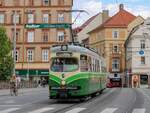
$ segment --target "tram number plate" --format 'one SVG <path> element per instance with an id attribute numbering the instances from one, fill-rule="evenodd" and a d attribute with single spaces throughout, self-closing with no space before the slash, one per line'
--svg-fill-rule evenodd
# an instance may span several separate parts
<path id="1" fill-rule="evenodd" d="M 60 97 L 67 97 L 67 92 L 63 91 L 61 92 L 59 92 Z"/>

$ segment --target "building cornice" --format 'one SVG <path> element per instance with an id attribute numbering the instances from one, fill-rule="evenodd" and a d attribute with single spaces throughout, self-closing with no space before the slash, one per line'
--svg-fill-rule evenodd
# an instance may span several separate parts
<path id="1" fill-rule="evenodd" d="M 65 5 L 61 6 L 57 5 L 47 6 L 38 5 L 40 6 L 0 6 L 0 10 L 2 10 L 6 8 L 8 9 L 12 8 L 16 9 L 21 8 L 21 9 L 26 8 L 33 8 L 31 9 L 38 8 L 43 8 L 47 9 L 52 8 L 71 8 L 73 6 L 71 5 Z"/>

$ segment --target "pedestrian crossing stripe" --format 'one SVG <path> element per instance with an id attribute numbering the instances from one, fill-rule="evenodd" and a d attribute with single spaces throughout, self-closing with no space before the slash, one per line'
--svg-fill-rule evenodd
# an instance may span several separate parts
<path id="1" fill-rule="evenodd" d="M 8 113 L 21 109 L 19 108 L 8 108 L 10 109 L 0 111 L 0 113 Z"/>
<path id="2" fill-rule="evenodd" d="M 113 113 L 118 109 L 116 108 L 107 108 L 101 112 L 99 113 Z"/>
<path id="3" fill-rule="evenodd" d="M 145 113 L 146 109 L 140 108 L 136 109 L 134 109 L 132 113 Z"/>
<path id="4" fill-rule="evenodd" d="M 47 112 L 55 109 L 52 107 L 45 107 L 43 108 L 37 109 L 32 111 L 26 112 L 29 113 L 42 113 Z M 21 109 L 22 108 L 15 107 L 17 108 L 11 108 L 4 110 L 0 110 L 0 113 L 9 113 L 17 111 Z M 107 108 L 102 111 L 98 113 L 114 113 L 120 108 Z M 84 110 L 86 110 L 86 108 L 82 108 L 78 107 L 79 108 L 75 108 L 71 110 L 64 112 L 67 113 L 78 113 Z M 133 112 L 131 113 L 145 113 L 146 111 L 146 109 L 144 108 L 137 108 L 133 109 Z"/>
<path id="5" fill-rule="evenodd" d="M 55 108 L 48 107 L 44 107 L 46 108 L 43 108 L 36 110 L 28 112 L 29 113 L 41 113 L 53 110 Z"/>
<path id="6" fill-rule="evenodd" d="M 71 110 L 64 113 L 78 113 L 86 109 L 87 108 L 75 108 Z"/>

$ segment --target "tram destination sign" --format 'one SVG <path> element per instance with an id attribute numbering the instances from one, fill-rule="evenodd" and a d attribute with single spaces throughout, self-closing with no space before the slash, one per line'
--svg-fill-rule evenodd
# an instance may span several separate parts
<path id="1" fill-rule="evenodd" d="M 72 55 L 72 53 L 70 52 L 58 52 L 57 51 L 56 56 L 61 57 L 71 57 Z"/>
<path id="2" fill-rule="evenodd" d="M 45 28 L 70 28 L 71 26 L 71 24 L 65 23 L 62 23 L 58 24 L 25 24 L 25 28 L 30 29 L 39 29 L 42 28 L 40 29 Z"/>

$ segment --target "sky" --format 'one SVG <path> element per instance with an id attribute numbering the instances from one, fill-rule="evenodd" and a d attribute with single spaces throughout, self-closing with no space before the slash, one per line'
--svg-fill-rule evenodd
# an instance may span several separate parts
<path id="1" fill-rule="evenodd" d="M 141 16 L 144 18 L 150 17 L 150 0 L 74 0 L 73 9 L 79 9 L 86 10 L 88 13 L 89 14 L 85 13 L 81 13 L 80 15 L 74 24 L 74 28 L 75 27 L 82 25 L 87 19 L 96 14 L 100 12 L 102 12 L 102 10 L 109 10 L 109 15 L 112 16 L 119 10 L 119 4 L 122 4 L 123 2 L 125 10 L 129 11 L 130 12 L 136 16 L 140 15 Z M 77 17 L 78 13 L 74 13 L 73 16 L 73 20 Z"/>

